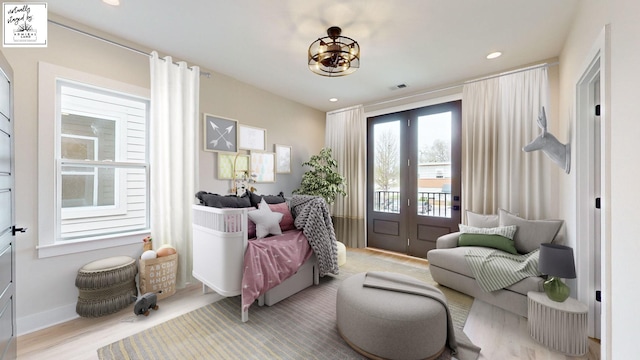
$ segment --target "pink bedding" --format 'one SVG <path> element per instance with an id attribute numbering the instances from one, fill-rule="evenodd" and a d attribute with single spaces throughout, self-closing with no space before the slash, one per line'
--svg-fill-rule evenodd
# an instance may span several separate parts
<path id="1" fill-rule="evenodd" d="M 246 311 L 259 296 L 282 282 L 294 274 L 311 256 L 313 252 L 305 235 L 299 230 L 284 231 L 283 234 L 249 241 L 244 257 L 244 267 L 242 282 L 242 310 Z"/>

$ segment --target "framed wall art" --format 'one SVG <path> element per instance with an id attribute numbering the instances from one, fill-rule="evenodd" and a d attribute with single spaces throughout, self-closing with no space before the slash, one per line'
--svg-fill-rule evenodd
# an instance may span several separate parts
<path id="1" fill-rule="evenodd" d="M 275 144 L 274 146 L 276 155 L 276 173 L 291 173 L 291 152 L 292 148 L 291 146 Z"/>
<path id="2" fill-rule="evenodd" d="M 242 173 L 250 171 L 249 162 L 250 156 L 246 154 L 242 154 L 228 153 L 218 152 L 218 171 L 217 175 L 218 179 L 230 180 L 234 178 L 233 175 L 235 170 L 236 178 L 242 178 Z"/>
<path id="3" fill-rule="evenodd" d="M 256 182 L 275 182 L 275 153 L 269 152 L 252 151 L 250 155 L 250 161 L 251 175 Z"/>
<path id="4" fill-rule="evenodd" d="M 204 151 L 238 152 L 238 122 L 235 120 L 208 114 L 204 114 Z"/>
<path id="5" fill-rule="evenodd" d="M 251 150 L 255 150 L 266 151 L 266 130 L 261 128 L 254 127 L 243 125 L 239 125 L 239 131 L 238 144 L 239 149 Z"/>

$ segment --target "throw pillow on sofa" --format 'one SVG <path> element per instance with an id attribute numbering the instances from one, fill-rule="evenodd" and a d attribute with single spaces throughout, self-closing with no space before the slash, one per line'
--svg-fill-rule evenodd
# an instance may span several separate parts
<path id="1" fill-rule="evenodd" d="M 517 230 L 514 236 L 515 246 L 519 253 L 526 254 L 539 248 L 541 243 L 551 243 L 554 239 L 559 231 L 563 223 L 563 220 L 529 220 L 521 218 L 501 209 L 499 212 L 499 220 L 500 226 L 517 225 Z"/>
<path id="2" fill-rule="evenodd" d="M 459 227 L 461 233 L 458 240 L 458 246 L 478 246 L 492 248 L 504 251 L 513 254 L 518 254 L 513 239 L 513 237 L 516 231 L 516 226 L 511 226 L 487 228 L 479 228 L 460 224 Z"/>
<path id="3" fill-rule="evenodd" d="M 482 214 L 476 213 L 468 210 L 466 211 L 467 221 L 467 225 L 474 227 L 481 228 L 493 228 L 499 226 L 499 216 L 496 214 Z"/>
<path id="4" fill-rule="evenodd" d="M 499 221 L 499 214 L 483 214 L 474 212 L 468 209 L 466 212 L 467 221 L 467 225 L 480 228 L 494 228 L 500 226 Z M 512 213 L 507 211 L 503 209 L 499 209 L 499 211 L 503 211 L 516 216 L 519 214 L 517 213 Z"/>

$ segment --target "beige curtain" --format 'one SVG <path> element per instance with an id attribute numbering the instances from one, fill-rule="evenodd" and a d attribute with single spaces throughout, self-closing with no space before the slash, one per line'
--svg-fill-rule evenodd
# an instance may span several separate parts
<path id="1" fill-rule="evenodd" d="M 347 196 L 338 196 L 331 210 L 338 241 L 342 242 L 348 247 L 363 248 L 365 244 L 366 168 L 366 120 L 363 106 L 358 106 L 327 114 L 326 119 L 325 146 L 332 149 L 332 154 L 338 163 L 338 172 L 346 178 L 346 188 Z"/>
<path id="2" fill-rule="evenodd" d="M 463 208 L 479 213 L 492 214 L 501 208 L 518 213 L 523 217 L 535 219 L 548 217 L 551 201 L 551 161 L 540 151 L 528 153 L 523 152 L 522 148 L 536 137 L 541 131 L 537 125 L 537 118 L 543 105 L 548 109 L 548 88 L 547 67 L 542 67 L 466 84 L 463 89 L 462 121 L 463 131 L 463 183 Z"/>
<path id="3" fill-rule="evenodd" d="M 193 66 L 190 70 L 184 62 L 173 64 L 171 57 L 159 58 L 157 53 L 153 52 L 150 60 L 151 72 L 150 138 L 151 142 L 150 160 L 151 166 L 151 231 L 154 249 L 166 243 L 175 247 L 178 254 L 178 266 L 176 286 L 180 289 L 192 280 L 192 256 L 191 207 L 196 188 L 198 159 L 197 138 L 199 103 L 199 68 Z"/>

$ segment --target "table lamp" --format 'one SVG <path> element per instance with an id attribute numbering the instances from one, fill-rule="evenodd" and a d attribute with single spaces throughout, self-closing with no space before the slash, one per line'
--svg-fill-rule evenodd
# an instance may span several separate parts
<path id="1" fill-rule="evenodd" d="M 555 244 L 546 243 L 540 245 L 538 269 L 541 273 L 549 276 L 548 280 L 544 282 L 544 288 L 545 292 L 550 299 L 557 302 L 563 302 L 569 297 L 570 289 L 566 284 L 562 282 L 560 278 L 576 278 L 574 258 L 572 248 L 566 246 Z"/>

